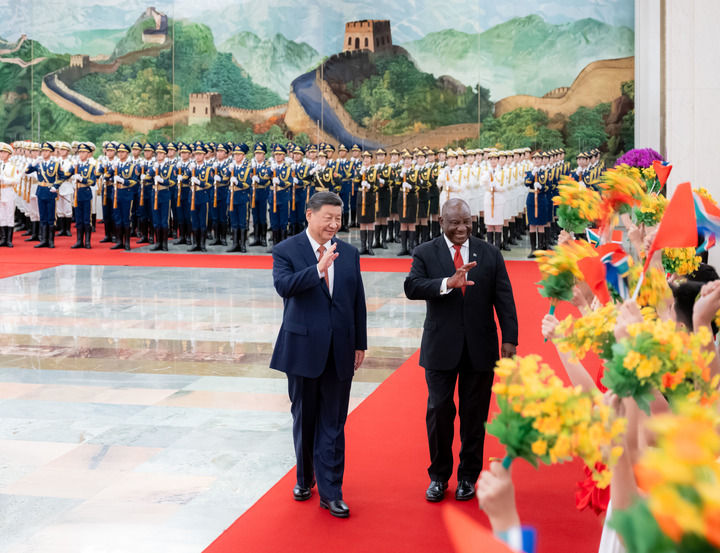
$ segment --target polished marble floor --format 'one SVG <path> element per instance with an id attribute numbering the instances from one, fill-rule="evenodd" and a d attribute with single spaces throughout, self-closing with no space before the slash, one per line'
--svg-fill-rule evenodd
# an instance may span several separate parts
<path id="1" fill-rule="evenodd" d="M 272 345 L 281 320 L 282 302 L 273 289 L 270 271 L 136 267 L 62 266 L 0 280 L 0 512 L 0 553 L 85 553 L 200 552 L 294 465 L 289 407 L 284 375 L 268 369 Z M 364 273 L 368 307 L 369 345 L 367 361 L 354 380 L 350 408 L 354 408 L 418 348 L 425 304 L 404 299 L 401 273 Z"/>

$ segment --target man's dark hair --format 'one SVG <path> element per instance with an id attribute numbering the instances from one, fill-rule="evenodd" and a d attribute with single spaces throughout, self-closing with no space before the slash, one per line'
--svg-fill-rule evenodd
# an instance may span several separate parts
<path id="1" fill-rule="evenodd" d="M 343 207 L 343 202 L 339 195 L 332 192 L 328 192 L 322 191 L 323 192 L 318 192 L 311 196 L 307 203 L 306 208 L 315 212 L 319 211 L 324 205 L 338 206 Z"/>

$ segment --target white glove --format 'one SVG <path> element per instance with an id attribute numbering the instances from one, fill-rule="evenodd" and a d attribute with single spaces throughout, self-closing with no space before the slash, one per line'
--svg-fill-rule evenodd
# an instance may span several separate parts
<path id="1" fill-rule="evenodd" d="M 293 177 L 293 183 L 294 185 L 298 185 L 299 183 L 299 179 L 297 177 Z"/>
<path id="2" fill-rule="evenodd" d="M 401 171 L 401 176 L 404 176 L 406 173 L 406 168 L 403 168 Z"/>
<path id="3" fill-rule="evenodd" d="M 38 172 L 34 171 L 28 174 L 29 179 L 30 178 L 33 179 L 37 179 L 37 173 Z"/>
<path id="4" fill-rule="evenodd" d="M 124 184 L 125 179 L 122 177 L 117 175 L 115 176 L 114 176 L 113 180 L 115 184 Z"/>
<path id="5" fill-rule="evenodd" d="M 81 179 L 81 175 L 77 174 L 73 174 L 70 180 L 74 183 L 76 183 Z"/>
<path id="6" fill-rule="evenodd" d="M 309 172 L 310 175 L 315 175 L 317 171 L 317 168 L 315 167 L 313 167 Z"/>
<path id="7" fill-rule="evenodd" d="M 411 190 L 413 186 L 408 183 L 403 183 L 402 188 L 407 190 Z"/>
<path id="8" fill-rule="evenodd" d="M 221 182 L 222 180 L 221 176 L 219 175 L 215 175 L 214 178 L 214 182 L 217 183 Z"/>
<path id="9" fill-rule="evenodd" d="M 200 180 L 198 177 L 191 177 L 191 183 L 195 185 L 199 185 L 201 181 Z"/>
<path id="10" fill-rule="evenodd" d="M 385 179 L 378 177 L 378 182 L 381 184 L 385 184 Z"/>
<path id="11" fill-rule="evenodd" d="M 260 178 L 256 175 L 252 177 L 252 182 L 256 184 L 258 184 L 260 182 Z"/>
<path id="12" fill-rule="evenodd" d="M 366 188 L 370 187 L 369 186 L 368 182 L 364 180 L 361 183 L 361 187 Z"/>
<path id="13" fill-rule="evenodd" d="M 541 190 L 542 188 L 542 186 L 537 182 L 535 182 L 534 185 L 534 189 L 537 190 Z"/>
<path id="14" fill-rule="evenodd" d="M 273 177 L 272 182 L 275 186 L 280 185 L 280 179 L 277 177 Z"/>
<path id="15" fill-rule="evenodd" d="M 232 176 L 230 179 L 230 183 L 233 185 L 237 185 L 239 181 L 238 180 L 235 176 Z"/>
<path id="16" fill-rule="evenodd" d="M 58 193 L 58 189 L 54 186 L 50 188 L 50 190 L 51 192 L 56 194 Z"/>
<path id="17" fill-rule="evenodd" d="M 158 184 L 164 183 L 164 178 L 158 175 L 156 175 L 154 181 L 155 179 L 155 183 Z"/>

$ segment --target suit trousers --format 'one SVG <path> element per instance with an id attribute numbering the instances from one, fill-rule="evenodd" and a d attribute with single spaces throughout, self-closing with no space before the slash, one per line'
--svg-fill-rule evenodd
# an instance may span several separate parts
<path id="1" fill-rule="evenodd" d="M 426 420 L 431 462 L 428 472 L 431 480 L 447 482 L 452 474 L 453 466 L 452 448 L 456 410 L 454 398 L 456 382 L 458 386 L 461 449 L 457 474 L 458 480 L 466 480 L 474 483 L 478 478 L 483 466 L 483 453 L 485 433 L 485 425 L 488 415 L 494 372 L 474 370 L 468 352 L 467 345 L 464 345 L 463 352 L 457 366 L 450 370 L 425 370 L 428 389 L 428 398 Z"/>
<path id="2" fill-rule="evenodd" d="M 329 501 L 341 499 L 345 457 L 345 442 L 344 427 L 347 417 L 352 379 L 339 380 L 335 366 L 331 345 L 326 366 L 322 374 L 317 379 L 287 374 L 293 421 L 293 434 L 297 463 L 297 483 L 310 488 L 315 475 L 320 496 Z"/>

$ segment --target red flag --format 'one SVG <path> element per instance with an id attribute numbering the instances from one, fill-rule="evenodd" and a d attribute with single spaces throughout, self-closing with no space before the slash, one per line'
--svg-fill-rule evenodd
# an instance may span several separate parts
<path id="1" fill-rule="evenodd" d="M 665 185 L 672 169 L 672 165 L 664 165 L 660 160 L 653 160 L 653 168 L 655 172 L 661 187 Z"/>
<path id="2" fill-rule="evenodd" d="M 691 185 L 688 181 L 678 185 L 666 208 L 654 239 L 647 256 L 644 271 L 648 269 L 653 254 L 657 251 L 664 248 L 674 248 L 697 247 L 698 236 L 695 209 Z"/>
<path id="3" fill-rule="evenodd" d="M 593 293 L 603 305 L 610 301 L 610 296 L 606 282 L 606 268 L 602 261 L 600 256 L 593 256 L 583 258 L 578 261 L 578 268 L 583 275 L 585 281 L 589 286 Z"/>
<path id="4" fill-rule="evenodd" d="M 478 522 L 454 506 L 447 505 L 442 508 L 442 513 L 455 553 L 475 553 L 479 551 L 486 553 L 513 553 L 512 549 L 496 538 L 491 531 L 484 527 Z"/>

